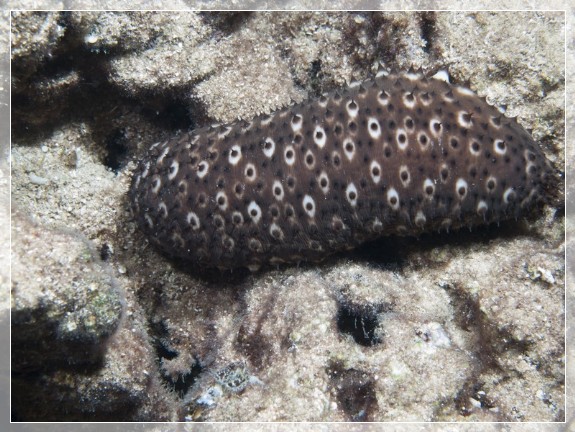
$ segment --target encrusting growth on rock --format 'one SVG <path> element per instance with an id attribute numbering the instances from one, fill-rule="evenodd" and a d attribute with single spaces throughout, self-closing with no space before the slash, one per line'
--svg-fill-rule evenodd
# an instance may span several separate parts
<path id="1" fill-rule="evenodd" d="M 432 77 L 411 70 L 403 73 L 379 72 L 374 78 L 273 113 L 227 125 L 199 129 L 153 145 L 134 175 L 130 196 L 138 223 L 153 243 L 170 255 L 192 261 L 196 266 L 224 268 L 247 267 L 255 270 L 262 264 L 319 260 L 331 253 L 386 235 L 416 235 L 425 232 L 486 224 L 520 216 L 545 199 L 554 175 L 551 165 L 528 132 L 513 119 L 508 118 L 467 88 L 450 84 L 441 72 Z"/>

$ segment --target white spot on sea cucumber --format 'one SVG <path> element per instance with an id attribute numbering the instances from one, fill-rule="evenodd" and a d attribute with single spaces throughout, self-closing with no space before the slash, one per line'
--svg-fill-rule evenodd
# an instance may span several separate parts
<path id="1" fill-rule="evenodd" d="M 408 232 L 408 230 L 406 226 L 402 224 L 396 226 L 396 232 L 400 235 L 406 235 Z"/>
<path id="2" fill-rule="evenodd" d="M 326 134 L 324 128 L 318 125 L 317 125 L 314 130 L 313 137 L 315 143 L 319 148 L 323 148 L 325 146 L 326 140 Z"/>
<path id="3" fill-rule="evenodd" d="M 375 218 L 372 225 L 372 229 L 373 231 L 378 233 L 382 231 L 383 227 L 383 225 L 381 221 L 378 217 L 375 217 Z"/>
<path id="4" fill-rule="evenodd" d="M 311 196 L 306 194 L 303 199 L 302 202 L 303 207 L 305 212 L 307 213 L 310 218 L 314 218 L 315 214 L 315 202 Z"/>
<path id="5" fill-rule="evenodd" d="M 492 116 L 490 118 L 490 123 L 494 128 L 499 129 L 501 128 L 501 118 L 500 116 L 496 117 Z"/>
<path id="6" fill-rule="evenodd" d="M 241 151 L 241 147 L 238 145 L 233 145 L 230 150 L 230 152 L 228 158 L 229 163 L 235 166 L 238 163 L 242 156 Z"/>
<path id="7" fill-rule="evenodd" d="M 422 78 L 422 74 L 417 72 L 408 72 L 404 74 L 405 77 L 411 81 L 414 81 L 419 80 Z"/>
<path id="8" fill-rule="evenodd" d="M 275 146 L 276 148 L 275 142 L 271 137 L 267 137 L 264 142 L 263 149 L 264 154 L 270 159 L 273 155 L 275 151 Z"/>
<path id="9" fill-rule="evenodd" d="M 407 108 L 411 109 L 415 106 L 416 102 L 416 100 L 412 93 L 410 92 L 404 94 L 402 99 L 404 104 Z"/>
<path id="10" fill-rule="evenodd" d="M 287 218 L 292 219 L 295 217 L 295 211 L 292 205 L 288 203 L 289 204 L 285 204 L 284 211 L 285 214 Z"/>
<path id="11" fill-rule="evenodd" d="M 225 249 L 229 251 L 233 250 L 235 245 L 235 241 L 229 236 L 228 235 L 224 235 L 222 238 L 222 245 Z"/>
<path id="12" fill-rule="evenodd" d="M 150 228 L 153 228 L 154 226 L 153 220 L 152 219 L 148 214 L 144 214 L 144 217 Z"/>
<path id="13" fill-rule="evenodd" d="M 242 132 L 245 132 L 249 130 L 253 127 L 254 122 L 252 121 L 246 121 L 242 127 Z"/>
<path id="14" fill-rule="evenodd" d="M 324 194 L 327 194 L 329 191 L 329 178 L 326 173 L 325 171 L 322 171 L 319 176 L 318 179 L 318 183 Z"/>
<path id="15" fill-rule="evenodd" d="M 170 147 L 166 147 L 162 153 L 157 159 L 156 163 L 159 164 L 161 164 L 168 153 L 170 149 Z"/>
<path id="16" fill-rule="evenodd" d="M 337 121 L 334 124 L 333 129 L 332 129 L 334 134 L 337 136 L 341 135 L 341 134 L 343 130 L 343 125 L 341 122 Z"/>
<path id="17" fill-rule="evenodd" d="M 514 200 L 515 197 L 515 193 L 512 187 L 510 187 L 506 189 L 503 195 L 503 199 L 506 204 Z"/>
<path id="18" fill-rule="evenodd" d="M 408 129 L 410 132 L 413 131 L 415 125 L 413 120 L 410 116 L 406 116 L 405 118 L 404 116 L 404 122 L 403 122 L 406 129 Z"/>
<path id="19" fill-rule="evenodd" d="M 250 163 L 248 163 L 245 168 L 244 171 L 244 173 L 246 177 L 249 181 L 254 181 L 257 176 L 257 172 L 255 167 L 254 164 Z"/>
<path id="20" fill-rule="evenodd" d="M 357 200 L 358 196 L 357 189 L 355 186 L 353 182 L 347 186 L 346 191 L 346 198 L 353 208 L 357 205 Z"/>
<path id="21" fill-rule="evenodd" d="M 241 198 L 243 195 L 245 188 L 244 184 L 240 182 L 236 182 L 238 183 L 235 183 L 233 190 L 236 197 Z"/>
<path id="22" fill-rule="evenodd" d="M 282 240 L 284 236 L 284 234 L 280 227 L 275 223 L 272 223 L 269 231 L 272 237 L 273 237 L 276 239 Z"/>
<path id="23" fill-rule="evenodd" d="M 486 183 L 486 190 L 490 193 L 495 189 L 497 185 L 497 181 L 495 177 L 491 176 L 487 178 Z"/>
<path id="24" fill-rule="evenodd" d="M 213 221 L 214 226 L 220 231 L 225 229 L 225 223 L 224 219 L 221 215 L 217 214 L 215 214 L 212 219 Z"/>
<path id="25" fill-rule="evenodd" d="M 430 139 L 429 141 L 429 136 L 424 132 L 420 132 L 417 137 L 418 142 L 421 148 L 426 149 L 428 146 Z"/>
<path id="26" fill-rule="evenodd" d="M 359 109 L 359 107 L 357 103 L 352 98 L 346 105 L 347 112 L 348 114 L 351 118 L 355 118 L 357 116 Z"/>
<path id="27" fill-rule="evenodd" d="M 308 150 L 305 155 L 304 161 L 308 169 L 312 169 L 313 168 L 315 164 L 315 160 L 313 152 L 310 150 Z"/>
<path id="28" fill-rule="evenodd" d="M 399 149 L 401 150 L 405 150 L 408 146 L 409 141 L 408 143 L 407 135 L 405 130 L 401 128 L 398 128 L 396 132 L 396 141 Z"/>
<path id="29" fill-rule="evenodd" d="M 187 215 L 186 219 L 188 224 L 190 224 L 193 230 L 198 230 L 200 227 L 200 220 L 196 213 L 190 211 Z"/>
<path id="30" fill-rule="evenodd" d="M 468 185 L 466 181 L 462 178 L 458 178 L 455 185 L 456 195 L 461 199 L 465 198 L 466 195 L 468 190 Z"/>
<path id="31" fill-rule="evenodd" d="M 261 119 L 260 124 L 262 126 L 266 126 L 270 124 L 274 117 L 273 115 L 272 115 L 266 115 Z"/>
<path id="32" fill-rule="evenodd" d="M 280 257 L 274 256 L 273 256 L 269 259 L 269 263 L 272 265 L 278 265 L 286 262 L 286 260 Z"/>
<path id="33" fill-rule="evenodd" d="M 459 146 L 459 141 L 457 137 L 455 136 L 451 136 L 449 139 L 449 143 L 452 149 L 457 150 Z"/>
<path id="34" fill-rule="evenodd" d="M 254 201 L 251 201 L 248 206 L 247 210 L 250 217 L 255 224 L 259 223 L 262 214 L 260 206 Z"/>
<path id="35" fill-rule="evenodd" d="M 203 161 L 198 164 L 197 172 L 197 176 L 200 178 L 202 178 L 208 173 L 209 169 L 209 165 L 207 161 Z"/>
<path id="36" fill-rule="evenodd" d="M 194 135 L 190 141 L 188 148 L 189 148 L 193 147 L 200 138 L 200 135 Z"/>
<path id="37" fill-rule="evenodd" d="M 263 251 L 263 247 L 261 242 L 258 239 L 254 238 L 250 238 L 248 242 L 248 247 L 251 251 L 256 252 L 261 252 Z"/>
<path id="38" fill-rule="evenodd" d="M 202 208 L 205 208 L 207 204 L 207 199 L 205 193 L 201 192 L 202 193 L 198 194 L 197 200 L 197 204 Z"/>
<path id="39" fill-rule="evenodd" d="M 386 106 L 389 102 L 389 95 L 383 90 L 378 93 L 378 101 L 381 105 Z"/>
<path id="40" fill-rule="evenodd" d="M 422 104 L 422 105 L 426 106 L 430 106 L 433 102 L 433 96 L 427 92 L 423 92 L 425 93 L 421 93 L 418 98 Z"/>
<path id="41" fill-rule="evenodd" d="M 472 126 L 472 119 L 471 115 L 467 112 L 461 110 L 458 114 L 458 122 L 461 127 L 468 128 Z"/>
<path id="42" fill-rule="evenodd" d="M 168 179 L 171 180 L 175 178 L 178 172 L 179 168 L 179 164 L 178 162 L 174 160 L 169 168 Z"/>
<path id="43" fill-rule="evenodd" d="M 158 206 L 158 213 L 163 212 L 163 216 L 164 218 L 168 216 L 168 212 L 166 204 L 162 201 L 161 201 Z"/>
<path id="44" fill-rule="evenodd" d="M 493 145 L 494 152 L 500 155 L 504 155 L 506 152 L 507 148 L 504 141 L 500 139 L 495 139 Z"/>
<path id="45" fill-rule="evenodd" d="M 295 178 L 291 175 L 287 177 L 287 184 L 288 188 L 292 191 L 294 190 L 297 182 L 296 178 Z"/>
<path id="46" fill-rule="evenodd" d="M 346 228 L 346 226 L 343 222 L 340 216 L 336 215 L 333 215 L 332 217 L 331 226 L 332 230 L 336 231 L 340 231 Z"/>
<path id="47" fill-rule="evenodd" d="M 299 114 L 294 114 L 291 121 L 291 127 L 294 132 L 298 131 L 301 129 L 303 121 L 303 117 Z"/>
<path id="48" fill-rule="evenodd" d="M 430 121 L 429 126 L 430 131 L 436 138 L 440 135 L 442 130 L 442 126 L 440 120 L 435 118 Z"/>
<path id="49" fill-rule="evenodd" d="M 471 154 L 475 156 L 479 156 L 481 153 L 481 145 L 475 140 L 473 139 L 469 141 L 469 150 Z"/>
<path id="50" fill-rule="evenodd" d="M 406 165 L 402 165 L 399 169 L 399 176 L 402 183 L 404 187 L 407 187 L 410 183 L 411 178 L 409 170 L 407 166 Z"/>
<path id="51" fill-rule="evenodd" d="M 221 139 L 225 138 L 230 132 L 232 129 L 232 127 L 230 126 L 226 126 L 224 130 L 218 134 L 218 138 Z"/>
<path id="52" fill-rule="evenodd" d="M 312 240 L 308 242 L 308 246 L 313 250 L 318 251 L 322 251 L 323 249 L 319 242 L 315 241 L 316 240 Z"/>
<path id="53" fill-rule="evenodd" d="M 477 213 L 481 215 L 483 215 L 487 212 L 488 206 L 487 202 L 483 200 L 480 200 L 477 205 Z"/>
<path id="54" fill-rule="evenodd" d="M 392 208 L 394 210 L 398 210 L 400 206 L 399 194 L 398 194 L 394 187 L 388 189 L 387 194 L 387 200 L 389 204 Z"/>
<path id="55" fill-rule="evenodd" d="M 444 218 L 441 223 L 441 227 L 442 227 L 448 231 L 449 231 L 449 228 L 452 224 L 452 219 L 450 218 Z"/>
<path id="56" fill-rule="evenodd" d="M 178 184 L 178 193 L 180 193 L 184 195 L 186 195 L 188 191 L 188 184 L 186 180 L 181 180 Z"/>
<path id="57" fill-rule="evenodd" d="M 228 205 L 228 201 L 226 193 L 222 191 L 219 191 L 216 195 L 216 202 L 221 210 L 224 211 L 227 209 Z"/>
<path id="58" fill-rule="evenodd" d="M 275 204 L 271 204 L 268 208 L 268 211 L 271 216 L 273 220 L 277 220 L 280 216 L 280 210 L 277 204 L 273 203 Z"/>
<path id="59" fill-rule="evenodd" d="M 152 187 L 151 191 L 155 194 L 157 194 L 162 184 L 160 176 L 156 175 L 152 181 Z"/>
<path id="60" fill-rule="evenodd" d="M 351 138 L 346 138 L 343 142 L 343 144 L 344 152 L 349 161 L 352 161 L 354 157 L 355 153 L 355 144 Z"/>
<path id="61" fill-rule="evenodd" d="M 531 151 L 527 149 L 526 149 L 523 154 L 526 161 L 534 161 L 536 158 L 535 154 Z"/>
<path id="62" fill-rule="evenodd" d="M 379 121 L 375 118 L 374 117 L 370 117 L 367 122 L 368 131 L 370 135 L 373 139 L 378 139 L 381 135 L 381 129 Z"/>
<path id="63" fill-rule="evenodd" d="M 275 197 L 277 201 L 282 201 L 284 197 L 284 190 L 282 185 L 280 181 L 279 180 L 275 180 L 272 187 L 272 190 Z"/>
<path id="64" fill-rule="evenodd" d="M 375 184 L 379 183 L 381 179 L 381 167 L 379 163 L 375 160 L 373 160 L 370 165 L 370 174 L 372 179 Z"/>
<path id="65" fill-rule="evenodd" d="M 431 199 L 432 198 L 435 191 L 435 185 L 431 179 L 427 177 L 423 183 L 423 190 L 427 197 Z"/>
<path id="66" fill-rule="evenodd" d="M 233 213 L 232 211 L 232 223 L 235 225 L 239 226 L 243 224 L 244 220 L 242 213 L 238 211 L 234 211 Z"/>
<path id="67" fill-rule="evenodd" d="M 447 164 L 443 163 L 440 167 L 439 173 L 440 173 L 441 180 L 444 184 L 446 182 L 449 176 L 449 172 L 450 172 L 448 167 Z"/>
<path id="68" fill-rule="evenodd" d="M 416 213 L 415 220 L 414 218 L 415 225 L 419 226 L 420 228 L 424 226 L 426 221 L 426 218 L 422 210 L 420 210 Z"/>
<path id="69" fill-rule="evenodd" d="M 295 153 L 294 148 L 292 145 L 288 145 L 285 150 L 284 153 L 285 162 L 290 166 L 294 164 L 295 160 Z"/>

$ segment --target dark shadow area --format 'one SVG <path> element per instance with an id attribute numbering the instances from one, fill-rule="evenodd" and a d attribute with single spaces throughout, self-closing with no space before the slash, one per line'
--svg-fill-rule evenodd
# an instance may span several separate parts
<path id="1" fill-rule="evenodd" d="M 167 341 L 169 335 L 166 327 L 162 321 L 158 323 L 150 323 L 150 327 L 153 334 L 153 345 L 156 351 L 159 371 L 162 371 L 161 376 L 168 388 L 177 393 L 179 398 L 183 398 L 187 392 L 197 379 L 204 369 L 196 358 L 194 363 L 188 370 L 182 371 L 176 376 L 169 376 L 161 367 L 161 363 L 163 359 L 172 360 L 178 357 L 179 353 L 170 347 Z"/>
<path id="2" fill-rule="evenodd" d="M 338 402 L 338 408 L 342 410 L 350 421 L 359 422 L 371 421 L 373 413 L 378 409 L 378 404 L 375 389 L 375 383 L 371 375 L 363 371 L 352 368 L 346 369 L 342 363 L 337 362 L 333 362 L 325 369 L 330 379 L 330 388 L 335 395 Z"/>
<path id="3" fill-rule="evenodd" d="M 221 12 L 202 12 L 201 16 L 205 23 L 216 29 L 215 31 L 220 34 L 213 35 L 214 38 L 220 36 L 222 37 L 227 36 L 241 29 L 254 15 L 252 11 L 223 11 Z"/>
<path id="4" fill-rule="evenodd" d="M 340 333 L 351 335 L 354 341 L 360 345 L 368 347 L 379 344 L 383 341 L 376 331 L 380 324 L 380 319 L 379 315 L 392 310 L 391 305 L 387 304 L 356 304 L 342 297 L 338 302 L 338 310 L 336 318 L 337 328 Z"/>
<path id="5" fill-rule="evenodd" d="M 111 49 L 105 51 L 87 49 L 83 43 L 83 36 L 66 18 L 63 13 L 62 24 L 65 28 L 65 33 L 51 57 L 43 62 L 31 74 L 24 59 L 22 65 L 16 61 L 12 62 L 12 140 L 21 145 L 35 145 L 51 136 L 57 130 L 67 124 L 76 123 L 85 123 L 95 142 L 102 150 L 103 163 L 116 173 L 132 158 L 135 150 L 131 131 L 134 117 L 142 117 L 152 125 L 165 130 L 168 137 L 180 130 L 191 130 L 208 120 L 201 103 L 188 100 L 183 96 L 189 94 L 194 83 L 190 83 L 161 94 L 141 91 L 136 98 L 128 94 L 124 90 L 108 80 L 110 73 L 108 66 L 111 59 L 124 51 Z"/>
<path id="6" fill-rule="evenodd" d="M 389 270 L 399 270 L 408 264 L 412 264 L 409 259 L 410 255 L 417 253 L 421 255 L 438 247 L 448 246 L 455 248 L 463 248 L 483 245 L 487 245 L 492 241 L 498 239 L 512 239 L 517 237 L 526 236 L 538 239 L 542 239 L 541 233 L 529 226 L 541 216 L 540 212 L 535 211 L 529 218 L 518 220 L 508 220 L 471 228 L 460 228 L 455 230 L 429 233 L 423 233 L 417 237 L 411 236 L 395 236 L 383 237 L 376 240 L 364 243 L 351 252 L 339 253 L 335 256 L 340 258 L 346 255 L 358 260 L 363 261 L 375 266 Z M 426 265 L 433 266 L 441 265 L 435 262 L 428 262 Z M 562 218 L 560 210 L 556 217 Z"/>

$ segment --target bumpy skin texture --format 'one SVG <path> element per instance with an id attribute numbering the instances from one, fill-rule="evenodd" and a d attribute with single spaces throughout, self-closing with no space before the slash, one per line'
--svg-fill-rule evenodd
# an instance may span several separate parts
<path id="1" fill-rule="evenodd" d="M 192 261 L 196 266 L 226 268 L 243 267 L 258 268 L 260 264 L 318 260 L 329 254 L 384 235 L 418 235 L 422 232 L 478 225 L 520 216 L 542 199 L 552 176 L 551 166 L 529 134 L 514 120 L 507 118 L 468 89 L 452 85 L 445 81 L 410 71 L 402 74 L 379 74 L 375 78 L 248 122 L 199 129 L 164 142 L 153 144 L 135 174 L 130 193 L 136 218 L 152 242 L 171 255 Z"/>

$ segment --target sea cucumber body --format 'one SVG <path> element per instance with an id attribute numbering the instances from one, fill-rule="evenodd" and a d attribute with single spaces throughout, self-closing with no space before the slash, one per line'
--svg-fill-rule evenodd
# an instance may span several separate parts
<path id="1" fill-rule="evenodd" d="M 223 126 L 203 128 L 153 145 L 135 173 L 130 193 L 135 217 L 151 241 L 170 255 L 192 261 L 196 266 L 226 268 L 243 267 L 256 268 L 262 264 L 319 260 L 329 254 L 384 235 L 417 235 L 423 232 L 478 225 L 520 216 L 543 198 L 545 186 L 552 175 L 551 166 L 531 136 L 514 120 L 507 118 L 468 89 L 413 72 L 377 76 L 373 79 L 264 116 Z"/>

